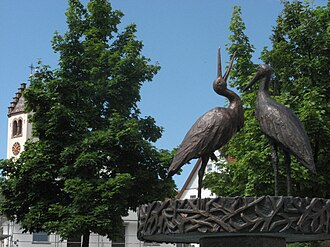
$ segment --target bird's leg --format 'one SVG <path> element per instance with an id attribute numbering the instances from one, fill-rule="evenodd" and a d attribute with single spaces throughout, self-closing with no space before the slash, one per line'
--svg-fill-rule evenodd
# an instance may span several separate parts
<path id="1" fill-rule="evenodd" d="M 208 160 L 209 158 L 202 157 L 202 163 L 198 173 L 198 198 L 201 199 L 201 195 L 202 183 L 205 171 L 206 166 L 208 162 Z"/>
<path id="2" fill-rule="evenodd" d="M 218 162 L 216 161 L 218 161 L 218 159 L 214 153 L 213 152 L 210 156 L 211 160 Z"/>
<path id="3" fill-rule="evenodd" d="M 272 141 L 270 141 L 270 145 L 272 153 L 272 159 L 274 170 L 274 180 L 275 188 L 274 195 L 277 196 L 278 196 L 278 181 L 279 167 L 277 151 L 277 147 L 275 143 Z"/>
<path id="4" fill-rule="evenodd" d="M 286 168 L 286 172 L 287 176 L 286 180 L 287 184 L 287 196 L 291 196 L 292 194 L 292 190 L 291 173 L 291 158 L 289 153 L 285 151 L 284 152 L 284 156 Z"/>

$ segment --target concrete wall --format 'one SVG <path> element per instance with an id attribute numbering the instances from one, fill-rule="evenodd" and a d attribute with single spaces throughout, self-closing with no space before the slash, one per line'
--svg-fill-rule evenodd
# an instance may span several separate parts
<path id="1" fill-rule="evenodd" d="M 1 247 L 63 247 L 67 247 L 67 241 L 61 239 L 59 235 L 55 234 L 48 235 L 48 242 L 33 242 L 33 235 L 29 233 L 22 233 L 20 226 L 9 221 L 5 221 L 2 225 L 4 235 L 9 235 L 9 237 L 3 240 Z M 121 243 L 117 243 L 116 247 L 143 247 L 148 246 L 155 247 L 153 246 L 168 247 L 175 247 L 171 244 L 145 243 L 137 239 L 137 212 L 130 211 L 128 216 L 124 218 L 125 236 L 125 241 Z M 96 234 L 92 233 L 90 237 L 90 247 L 112 247 L 112 241 L 106 237 Z"/>

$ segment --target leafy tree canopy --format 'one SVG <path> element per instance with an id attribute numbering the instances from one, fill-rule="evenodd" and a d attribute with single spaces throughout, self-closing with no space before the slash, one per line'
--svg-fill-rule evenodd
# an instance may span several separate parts
<path id="1" fill-rule="evenodd" d="M 162 128 L 158 127 L 152 117 L 141 117 L 137 102 L 141 99 L 140 88 L 145 81 L 150 81 L 161 67 L 150 64 L 150 60 L 141 54 L 143 44 L 135 37 L 136 27 L 133 23 L 120 32 L 118 28 L 123 13 L 112 9 L 108 0 L 90 0 L 86 7 L 77 0 L 68 0 L 67 19 L 68 30 L 63 36 L 56 32 L 52 43 L 54 51 L 60 55 L 58 69 L 52 69 L 39 62 L 38 71 L 31 78 L 30 85 L 24 92 L 27 111 L 32 113 L 30 120 L 33 126 L 33 139 L 26 143 L 25 150 L 17 160 L 6 160 L 1 163 L 2 178 L 1 187 L 4 199 L 1 205 L 2 212 L 11 219 L 19 222 L 25 231 L 39 231 L 56 232 L 64 238 L 75 236 L 84 235 L 84 246 L 88 246 L 88 233 L 93 232 L 113 238 L 120 232 L 122 224 L 121 217 L 127 215 L 129 209 L 135 210 L 138 205 L 153 200 L 160 200 L 173 194 L 175 186 L 173 180 L 164 178 L 172 155 L 166 150 L 157 150 L 152 143 L 161 137 Z"/>

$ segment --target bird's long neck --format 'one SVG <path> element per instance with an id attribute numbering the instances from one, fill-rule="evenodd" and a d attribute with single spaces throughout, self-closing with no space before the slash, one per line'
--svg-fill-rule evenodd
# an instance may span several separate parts
<path id="1" fill-rule="evenodd" d="M 215 80 L 214 85 L 214 90 L 216 93 L 225 97 L 228 98 L 228 99 L 230 103 L 228 109 L 231 109 L 233 114 L 233 116 L 232 117 L 237 120 L 237 130 L 241 129 L 243 127 L 244 123 L 244 116 L 243 118 L 244 113 L 243 106 L 240 97 L 234 92 L 226 87 L 225 85 L 219 86 Z"/>
<path id="2" fill-rule="evenodd" d="M 270 77 L 271 75 L 270 74 L 265 76 L 261 79 L 261 81 L 259 89 L 259 93 L 262 94 L 267 94 L 265 95 L 269 96 L 269 91 Z"/>
<path id="3" fill-rule="evenodd" d="M 219 94 L 226 97 L 229 101 L 230 103 L 228 108 L 233 109 L 235 111 L 241 110 L 242 106 L 242 103 L 239 97 L 236 93 L 229 89 L 226 89 L 220 92 L 216 92 Z"/>

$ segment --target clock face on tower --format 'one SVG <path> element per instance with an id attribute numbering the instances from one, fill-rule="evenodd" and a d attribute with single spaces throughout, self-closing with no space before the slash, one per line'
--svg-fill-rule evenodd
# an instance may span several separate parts
<path id="1" fill-rule="evenodd" d="M 12 151 L 15 156 L 19 154 L 21 150 L 21 147 L 19 143 L 17 142 L 15 142 L 12 147 Z"/>

